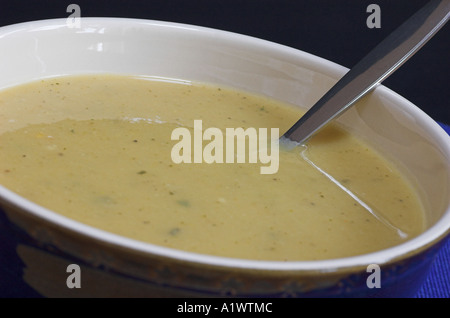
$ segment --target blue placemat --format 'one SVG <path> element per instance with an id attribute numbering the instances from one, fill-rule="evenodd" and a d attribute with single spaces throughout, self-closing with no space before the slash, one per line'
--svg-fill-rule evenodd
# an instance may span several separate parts
<path id="1" fill-rule="evenodd" d="M 448 239 L 447 242 L 439 253 L 434 263 L 433 264 L 429 275 L 423 286 L 421 288 L 416 295 L 417 298 L 450 298 L 450 239 Z"/>
<path id="2" fill-rule="evenodd" d="M 450 126 L 446 124 L 440 123 L 440 125 L 450 136 Z"/>
<path id="3" fill-rule="evenodd" d="M 430 273 L 426 281 L 422 287 L 415 296 L 418 298 L 450 298 L 450 239 L 448 239 L 447 242 L 439 253 L 436 260 L 433 265 Z M 449 135 L 450 135 L 450 125 L 440 124 Z"/>

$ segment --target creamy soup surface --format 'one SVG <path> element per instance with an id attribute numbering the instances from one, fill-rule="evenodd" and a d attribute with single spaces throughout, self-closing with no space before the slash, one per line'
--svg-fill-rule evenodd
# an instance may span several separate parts
<path id="1" fill-rule="evenodd" d="M 171 140 L 171 133 L 177 126 L 192 129 L 194 120 L 202 120 L 204 128 L 217 127 L 223 130 L 231 127 L 280 128 L 280 135 L 299 119 L 304 110 L 263 97 L 227 88 L 186 81 L 167 81 L 148 78 L 113 75 L 85 75 L 47 79 L 6 89 L 0 93 L 0 183 L 20 195 L 68 217 L 92 226 L 131 238 L 163 246 L 206 254 L 247 259 L 288 261 L 326 259 L 357 255 L 393 246 L 418 235 L 425 227 L 423 208 L 413 188 L 394 166 L 357 138 L 335 126 L 330 126 L 311 139 L 306 146 L 287 150 L 280 149 L 278 171 L 274 174 L 260 174 L 261 163 L 207 164 L 174 163 L 171 157 L 172 148 L 179 141 Z"/>

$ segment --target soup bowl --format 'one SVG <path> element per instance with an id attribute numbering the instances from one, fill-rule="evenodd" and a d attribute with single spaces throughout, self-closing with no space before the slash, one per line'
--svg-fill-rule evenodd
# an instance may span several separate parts
<path id="1" fill-rule="evenodd" d="M 417 107 L 381 84 L 354 107 L 338 118 L 338 122 L 352 133 L 356 134 L 399 166 L 417 190 L 425 208 L 427 225 L 423 233 L 397 246 L 358 256 L 318 261 L 259 261 L 198 254 L 150 244 L 117 235 L 77 222 L 36 204 L 0 185 L 1 219 L 1 234 L 12 268 L 7 279 L 17 279 L 31 295 L 53 297 L 115 297 L 361 297 L 406 297 L 414 295 L 423 282 L 437 253 L 448 237 L 450 225 L 450 138 L 441 127 Z M 65 19 L 45 20 L 11 25 L 0 29 L 0 89 L 44 78 L 65 75 L 111 73 L 115 74 L 151 76 L 212 83 L 260 94 L 306 108 L 310 107 L 348 70 L 340 65 L 292 48 L 252 37 L 196 26 L 150 20 L 108 18 L 82 18 L 79 25 L 70 24 Z"/>

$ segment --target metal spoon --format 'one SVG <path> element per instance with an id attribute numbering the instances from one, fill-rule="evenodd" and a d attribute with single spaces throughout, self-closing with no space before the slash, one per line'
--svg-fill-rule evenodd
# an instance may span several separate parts
<path id="1" fill-rule="evenodd" d="M 432 0 L 386 38 L 350 70 L 309 110 L 280 138 L 280 142 L 290 147 L 305 143 L 309 138 L 330 121 L 341 114 L 390 75 L 415 53 L 444 26 L 450 16 L 450 0 Z"/>

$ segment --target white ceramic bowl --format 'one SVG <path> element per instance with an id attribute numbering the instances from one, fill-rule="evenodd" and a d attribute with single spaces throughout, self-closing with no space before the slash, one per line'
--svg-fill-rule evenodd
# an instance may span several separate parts
<path id="1" fill-rule="evenodd" d="M 203 296 L 207 295 L 328 297 L 333 296 L 410 296 L 419 288 L 437 251 L 448 236 L 450 225 L 450 138 L 432 119 L 405 99 L 381 85 L 370 96 L 339 118 L 340 122 L 398 162 L 418 188 L 427 210 L 428 228 L 423 234 L 398 246 L 366 255 L 322 261 L 296 262 L 276 262 L 241 260 L 189 253 L 135 241 L 80 224 L 28 201 L 0 186 L 0 199 L 8 229 L 12 229 L 18 242 L 17 252 L 26 268 L 23 281 L 44 296 L 76 295 L 91 296 Z M 0 28 L 0 89 L 46 77 L 91 73 L 113 73 L 157 76 L 206 82 L 234 87 L 262 94 L 295 104 L 309 107 L 347 71 L 344 67 L 295 49 L 251 37 L 200 27 L 155 21 L 109 18 L 82 18 L 80 28 L 70 28 L 65 19 L 36 21 Z M 65 284 L 67 274 L 65 270 L 70 262 L 82 266 L 83 288 L 71 290 Z M 382 287 L 371 289 L 366 285 L 368 264 L 380 265 Z"/>

